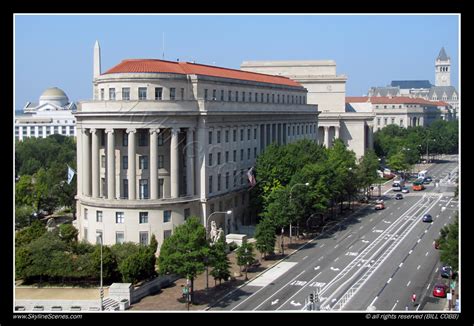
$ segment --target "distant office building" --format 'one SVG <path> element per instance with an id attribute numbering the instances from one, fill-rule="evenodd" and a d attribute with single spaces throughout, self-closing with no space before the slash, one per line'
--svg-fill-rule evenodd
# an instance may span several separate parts
<path id="1" fill-rule="evenodd" d="M 75 125 L 76 118 L 72 115 L 76 110 L 76 103 L 70 102 L 66 94 L 60 88 L 54 87 L 45 90 L 41 95 L 39 99 L 39 103 L 28 102 L 23 109 L 24 114 L 15 118 L 15 138 L 20 141 L 30 137 L 43 138 L 53 134 L 60 134 L 66 136 L 76 136 Z"/>
<path id="2" fill-rule="evenodd" d="M 428 126 L 434 121 L 438 119 L 451 120 L 449 104 L 441 101 L 429 101 L 421 98 L 403 97 L 376 97 L 346 97 L 346 106 L 355 110 L 365 110 L 375 112 L 374 126 L 377 131 L 390 124 L 394 124 L 404 128 L 412 126 Z"/>
<path id="3" fill-rule="evenodd" d="M 173 232 L 175 227 L 184 223 L 189 216 L 198 216 L 209 231 L 212 220 L 226 233 L 243 232 L 240 226 L 255 223 L 255 217 L 249 209 L 249 169 L 254 166 L 257 158 L 271 143 L 286 144 L 302 139 L 317 140 L 318 114 L 317 106 L 307 104 L 307 91 L 300 83 L 285 77 L 262 74 L 199 64 L 151 59 L 126 59 L 102 73 L 100 69 L 100 49 L 97 42 L 94 49 L 93 99 L 77 103 L 77 166 L 78 170 L 77 217 L 75 224 L 79 231 L 79 239 L 95 243 L 97 235 L 102 235 L 104 243 L 108 245 L 129 241 L 147 245 L 154 233 L 160 246 Z"/>
<path id="4" fill-rule="evenodd" d="M 353 150 L 358 158 L 364 155 L 369 148 L 373 148 L 373 125 L 374 113 L 370 111 L 346 110 L 345 100 L 347 76 L 336 74 L 336 63 L 332 60 L 310 61 L 246 61 L 241 64 L 241 70 L 285 76 L 296 81 L 308 89 L 308 104 L 316 104 L 321 112 L 319 116 L 318 141 L 328 148 L 332 146 L 334 139 L 341 138 L 349 149 Z"/>
<path id="5" fill-rule="evenodd" d="M 452 116 L 453 120 L 459 118 L 459 96 L 454 86 L 451 86 L 451 66 L 450 57 L 448 57 L 444 48 L 444 46 L 440 51 L 438 56 L 435 61 L 435 85 L 432 85 L 429 80 L 406 80 L 392 81 L 389 87 L 372 87 L 368 92 L 368 97 L 389 97 L 402 96 L 420 98 L 432 101 L 443 101 L 449 105 L 448 110 L 452 112 L 447 113 L 445 112 L 444 116 Z"/>

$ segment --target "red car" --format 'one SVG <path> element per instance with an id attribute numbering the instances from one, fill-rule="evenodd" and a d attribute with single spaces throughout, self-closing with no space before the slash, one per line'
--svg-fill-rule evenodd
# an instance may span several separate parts
<path id="1" fill-rule="evenodd" d="M 436 284 L 433 289 L 433 295 L 434 297 L 438 297 L 445 298 L 449 289 L 447 285 L 443 284 Z"/>

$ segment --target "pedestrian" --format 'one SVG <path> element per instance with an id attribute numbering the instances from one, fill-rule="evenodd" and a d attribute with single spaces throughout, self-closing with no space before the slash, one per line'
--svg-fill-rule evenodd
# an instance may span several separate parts
<path id="1" fill-rule="evenodd" d="M 406 305 L 405 310 L 408 311 L 408 305 Z"/>
<path id="2" fill-rule="evenodd" d="M 414 292 L 412 295 L 412 301 L 414 305 L 416 301 L 416 295 Z"/>

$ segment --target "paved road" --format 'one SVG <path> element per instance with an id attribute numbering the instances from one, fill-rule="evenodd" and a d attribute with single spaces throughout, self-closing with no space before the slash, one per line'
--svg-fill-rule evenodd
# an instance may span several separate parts
<path id="1" fill-rule="evenodd" d="M 310 293 L 318 293 L 321 310 L 361 310 L 404 311 L 407 305 L 409 310 L 420 309 L 421 305 L 413 306 L 409 301 L 412 293 L 417 293 L 418 302 L 431 293 L 433 281 L 439 273 L 438 268 L 438 253 L 433 247 L 433 240 L 438 237 L 439 231 L 450 219 L 458 204 L 451 197 L 439 192 L 442 187 L 435 187 L 434 182 L 425 191 L 406 194 L 403 200 L 395 200 L 392 190 L 385 193 L 386 210 L 374 211 L 372 207 L 367 207 L 355 213 L 342 224 L 330 226 L 328 232 L 313 240 L 300 250 L 254 280 L 234 292 L 212 307 L 211 310 L 278 311 L 302 310 Z M 452 177 L 458 163 L 454 161 L 433 165 L 428 173 L 435 178 L 441 178 L 451 173 Z M 421 218 L 427 211 L 434 217 L 433 223 L 422 223 Z"/>

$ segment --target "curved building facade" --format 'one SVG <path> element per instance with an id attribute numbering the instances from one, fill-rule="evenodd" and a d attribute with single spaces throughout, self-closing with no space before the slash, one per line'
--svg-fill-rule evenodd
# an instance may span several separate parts
<path id="1" fill-rule="evenodd" d="M 209 230 L 212 220 L 226 233 L 238 232 L 241 227 L 250 223 L 247 171 L 254 165 L 258 155 L 271 143 L 284 144 L 305 138 L 317 140 L 318 106 L 306 104 L 307 89 L 289 78 L 190 63 L 147 59 L 125 60 L 100 75 L 100 57 L 96 56 L 94 62 L 94 95 L 92 100 L 79 102 L 76 115 L 78 135 L 77 139 L 78 181 L 76 226 L 79 230 L 79 238 L 94 243 L 100 233 L 106 245 L 124 242 L 148 243 L 154 233 L 159 244 L 190 216 L 199 216 L 204 226 Z M 100 53 L 96 42 L 95 54 Z"/>

